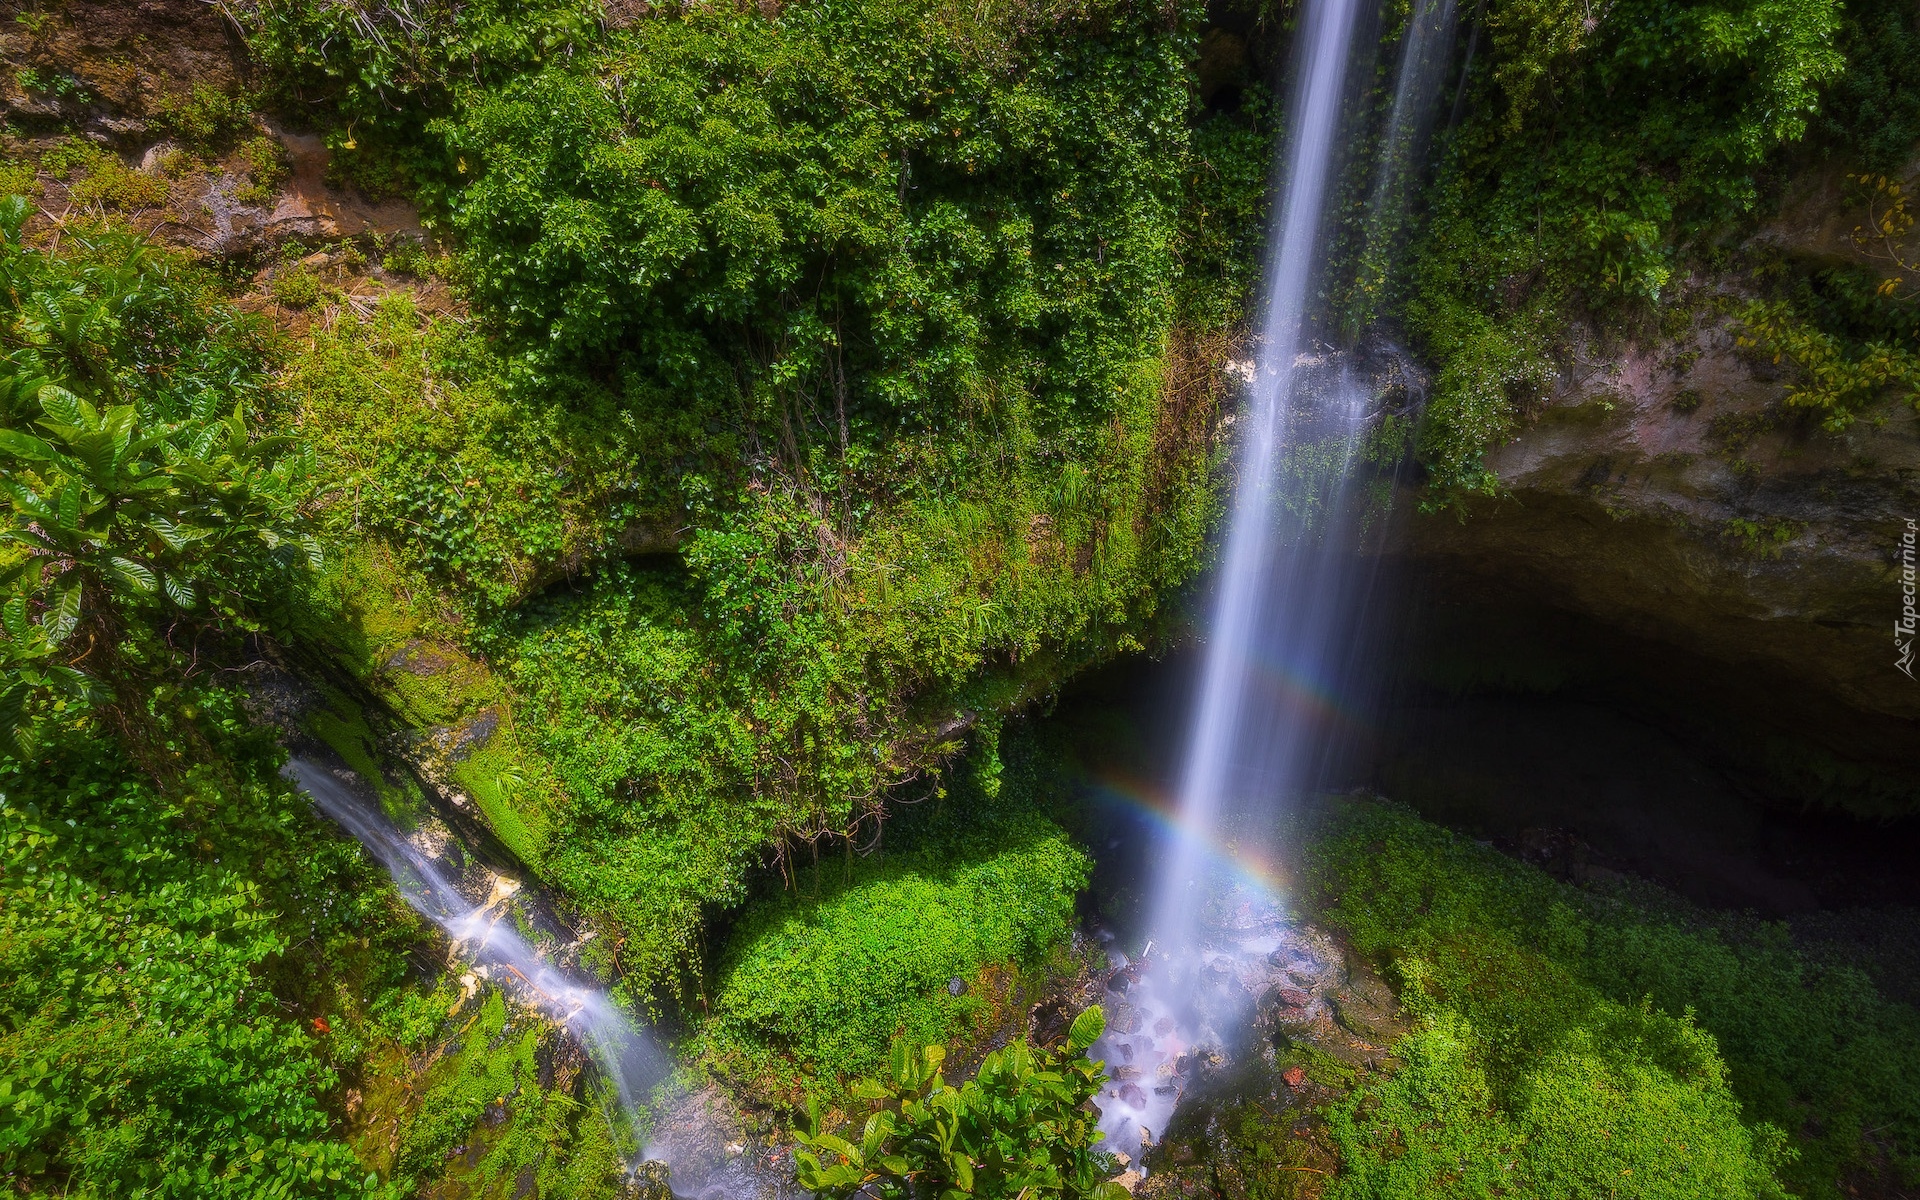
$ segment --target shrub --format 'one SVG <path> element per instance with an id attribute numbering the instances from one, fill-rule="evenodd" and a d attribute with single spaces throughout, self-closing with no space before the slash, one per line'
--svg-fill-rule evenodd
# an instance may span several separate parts
<path id="1" fill-rule="evenodd" d="M 168 200 L 169 188 L 165 177 L 145 173 L 130 167 L 115 154 L 87 143 L 74 141 L 45 156 L 43 163 L 50 162 L 56 174 L 68 181 L 68 195 L 77 204 L 115 210 L 129 210 L 162 205 Z"/>
<path id="2" fill-rule="evenodd" d="M 348 842 L 320 835 L 307 802 L 274 774 L 271 744 L 249 732 L 232 694 L 191 692 L 156 698 L 199 709 L 223 762 L 198 765 L 165 791 L 139 776 L 106 739 L 81 723 L 64 727 L 28 761 L 0 754 L 0 759 L 0 1151 L 0 1171 L 29 1194 L 178 1197 L 339 1197 L 382 1194 L 375 1181 L 333 1133 L 323 1097 L 337 1082 L 322 1040 L 300 1010 L 355 976 L 355 955 L 383 964 L 357 981 L 373 992 L 394 986 L 405 972 L 390 933 L 396 903 Z M 308 992 L 282 961 L 297 940 L 309 965 L 326 956 L 332 976 Z M 378 948 L 369 956 L 356 949 L 369 934 Z"/>
<path id="3" fill-rule="evenodd" d="M 285 617 L 290 579 L 319 557 L 300 512 L 308 460 L 283 438 L 256 438 L 244 416 L 244 395 L 260 373 L 248 332 L 184 265 L 119 234 L 67 238 L 65 254 L 50 254 L 21 244 L 26 202 L 16 196 L 0 202 L 0 280 L 8 317 L 30 334 L 0 358 L 0 462 L 7 470 L 0 505 L 0 604 L 5 608 L 0 642 L 0 725 L 24 738 L 37 712 L 55 710 L 125 681 L 129 673 L 170 666 L 166 651 L 129 644 L 135 630 L 164 623 L 203 633 L 252 631 Z M 116 707 L 122 722 L 143 723 L 137 704 Z M 84 676 L 67 658 L 88 663 Z"/>
<path id="4" fill-rule="evenodd" d="M 322 297 L 322 290 L 318 276 L 311 270 L 303 266 L 294 266 L 277 271 L 270 282 L 270 290 L 276 302 L 288 308 L 299 310 L 310 308 L 319 303 Z"/>
<path id="5" fill-rule="evenodd" d="M 247 172 L 247 182 L 236 191 L 236 198 L 244 203 L 263 204 L 274 198 L 280 187 L 289 177 L 291 172 L 285 149 L 277 139 L 261 136 L 252 138 L 239 146 L 238 155 Z"/>
<path id="6" fill-rule="evenodd" d="M 242 90 L 226 90 L 201 82 L 185 94 L 172 94 L 162 97 L 155 106 L 154 119 L 157 128 L 203 159 L 216 159 L 226 153 L 254 128 L 255 97 Z"/>
<path id="7" fill-rule="evenodd" d="M 1405 279 L 1403 313 L 1438 374 L 1419 445 L 1438 499 L 1498 488 L 1480 456 L 1510 428 L 1528 393 L 1513 388 L 1516 355 L 1537 360 L 1577 313 L 1615 315 L 1642 312 L 1669 296 L 1680 254 L 1755 211 L 1764 165 L 1775 148 L 1804 134 L 1822 85 L 1840 74 L 1843 63 L 1835 47 L 1841 8 L 1831 0 L 1623 0 L 1604 9 L 1536 0 L 1496 0 L 1486 10 L 1492 50 L 1470 82 L 1470 114 L 1447 144 Z"/>

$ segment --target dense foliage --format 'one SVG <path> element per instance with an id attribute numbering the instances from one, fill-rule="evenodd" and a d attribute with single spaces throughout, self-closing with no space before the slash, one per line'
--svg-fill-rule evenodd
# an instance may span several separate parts
<path id="1" fill-rule="evenodd" d="M 1153 638 L 1163 594 L 1198 569 L 1211 512 L 1211 378 L 1257 236 L 1266 142 L 1250 119 L 1211 121 L 1196 150 L 1188 134 L 1193 13 L 1115 3 L 1036 13 L 960 10 L 907 0 L 663 13 L 569 43 L 569 53 L 522 53 L 482 32 L 504 18 L 486 4 L 461 8 L 402 36 L 384 9 L 349 22 L 328 5 L 272 4 L 257 9 L 259 46 L 340 130 L 360 130 L 355 85 L 318 82 L 365 60 L 391 100 L 442 114 L 403 144 L 452 156 L 443 206 L 474 328 L 388 306 L 332 322 L 283 376 L 290 421 L 317 443 L 332 529 L 388 542 L 466 618 L 455 636 L 512 682 L 521 745 L 553 767 L 553 788 L 514 791 L 527 837 L 504 831 L 535 867 L 626 936 L 618 965 L 636 989 L 656 989 L 693 955 L 703 906 L 738 902 L 750 867 L 787 837 L 849 832 L 1001 710 L 1081 664 Z M 474 69 L 391 67 L 393 53 L 453 63 L 442 35 L 486 42 Z M 1182 287 L 1182 261 L 1219 288 Z M 324 42 L 328 68 L 293 61 Z M 546 16 L 511 22 L 532 39 Z M 591 571 L 583 587 L 539 589 Z"/>
<path id="2" fill-rule="evenodd" d="M 117 232 L 72 229 L 59 254 L 23 244 L 24 205 L 16 197 L 0 209 L 0 466 L 6 499 L 0 689 L 14 743 L 0 763 L 6 860 L 0 890 L 0 1160 L 11 1183 L 31 1194 L 180 1196 L 341 1195 L 373 1189 L 373 1180 L 337 1136 L 322 1098 L 336 1081 L 330 1056 L 299 1014 L 332 1008 L 334 986 L 351 981 L 378 993 L 394 987 L 405 933 L 350 845 L 314 837 L 310 812 L 274 772 L 274 748 L 242 715 L 235 694 L 198 677 L 196 660 L 286 616 L 289 587 L 314 556 L 299 514 L 303 458 L 280 438 L 258 438 L 245 410 L 262 376 L 258 335 L 219 299 L 212 279 Z M 285 959 L 296 941 L 321 949 L 338 974 L 323 979 L 313 958 Z"/>
<path id="3" fill-rule="evenodd" d="M 845 1074 L 876 1070 L 889 1040 L 898 1034 L 914 1044 L 961 1039 L 990 1031 L 1008 1015 L 999 1006 L 1018 1000 L 993 993 L 983 969 L 1009 986 L 1023 968 L 1050 966 L 1048 955 L 1066 941 L 1075 919 L 1075 897 L 1087 880 L 1088 860 L 1054 824 L 1025 807 L 1030 797 L 1013 798 L 985 820 L 963 808 L 970 796 L 949 799 L 953 812 L 888 830 L 889 848 L 836 862 L 832 857 L 796 872 L 795 887 L 749 903 L 730 933 L 701 1038 L 708 1058 L 739 1078 L 785 1082 L 802 1071 L 830 1094 Z M 948 989 L 956 977 L 964 983 L 958 996 Z"/>
<path id="4" fill-rule="evenodd" d="M 1837 86 L 1820 133 L 1828 142 L 1851 140 L 1873 161 L 1903 155 L 1920 132 L 1910 103 L 1914 58 L 1897 53 L 1914 36 L 1911 6 L 1872 3 L 1846 13 L 1830 0 L 1626 0 L 1602 6 L 1497 0 L 1487 6 L 1482 51 L 1470 80 L 1467 117 L 1453 133 L 1429 196 L 1427 225 L 1413 256 L 1403 305 L 1407 320 L 1438 372 L 1419 448 L 1440 496 L 1497 489 L 1480 456 L 1511 433 L 1521 412 L 1551 388 L 1571 320 L 1621 325 L 1676 302 L 1687 270 L 1724 257 L 1724 236 L 1756 213 L 1777 147 L 1802 137 L 1822 103 L 1822 86 Z M 1827 328 L 1849 340 L 1828 354 L 1848 361 L 1872 357 L 1859 331 Z M 1841 405 L 1849 410 L 1883 394 L 1884 374 Z"/>
<path id="5" fill-rule="evenodd" d="M 894 1041 L 888 1076 L 856 1084 L 856 1095 L 888 1104 L 868 1118 L 857 1143 L 822 1129 L 816 1109 L 797 1156 L 799 1184 L 816 1194 L 840 1200 L 862 1195 L 897 1200 L 967 1196 L 1005 1200 L 1028 1196 L 1115 1200 L 1125 1192 L 1116 1184 L 1104 1182 L 1092 1149 L 1100 1137 L 1089 1101 L 1107 1080 L 1101 1065 L 1083 1056 L 1104 1030 L 1104 1015 L 1097 1005 L 1082 1012 L 1072 1023 L 1065 1046 L 1058 1053 L 1019 1039 L 985 1057 L 973 1079 L 956 1088 L 943 1078 L 944 1049 L 936 1044 L 917 1051 L 904 1041 Z"/>
<path id="6" fill-rule="evenodd" d="M 393 896 L 349 841 L 317 836 L 307 803 L 276 777 L 272 743 L 251 728 L 231 694 L 201 690 L 180 697 L 220 755 L 159 788 L 84 725 L 46 733 L 33 759 L 0 758 L 5 854 L 0 893 L 0 1173 L 31 1195 L 178 1197 L 341 1196 L 381 1190 L 338 1135 L 323 1098 L 335 1084 L 334 1060 L 310 1016 L 338 1015 L 342 994 L 396 985 L 406 926 L 393 920 Z"/>
<path id="7" fill-rule="evenodd" d="M 1601 1177 L 1626 1179 L 1650 1196 L 1771 1195 L 1770 1169 L 1802 1197 L 1837 1197 L 1848 1174 L 1884 1171 L 1890 1186 L 1910 1186 L 1920 1174 L 1920 1019 L 1911 1008 L 1882 1000 L 1868 977 L 1848 967 L 1818 965 L 1796 949 L 1784 928 L 1692 910 L 1652 890 L 1607 895 L 1576 889 L 1386 804 L 1344 805 L 1313 832 L 1307 886 L 1324 919 L 1346 933 L 1361 952 L 1387 959 L 1401 981 L 1401 998 L 1427 1022 L 1403 1047 L 1407 1069 L 1354 1099 L 1334 1125 L 1353 1173 L 1340 1186 L 1355 1196 L 1469 1195 L 1491 1178 L 1521 1178 L 1541 1195 L 1587 1195 Z"/>
<path id="8" fill-rule="evenodd" d="M 287 616 L 287 584 L 320 555 L 301 518 L 306 460 L 282 437 L 257 437 L 244 410 L 261 377 L 255 335 L 210 290 L 211 279 L 121 233 L 76 231 L 61 256 L 22 243 L 27 202 L 13 196 L 0 204 L 0 449 L 5 509 L 0 519 L 0 604 L 4 604 L 4 633 L 0 633 L 0 724 L 24 738 L 36 719 L 163 675 L 206 634 L 233 636 Z M 122 694 L 116 706 L 123 731 L 147 723 L 136 698 Z"/>

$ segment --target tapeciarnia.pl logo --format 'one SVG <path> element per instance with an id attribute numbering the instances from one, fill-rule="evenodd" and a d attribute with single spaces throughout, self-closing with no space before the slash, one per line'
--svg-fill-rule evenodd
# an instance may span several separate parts
<path id="1" fill-rule="evenodd" d="M 1916 613 L 1916 539 L 1917 531 L 1915 518 L 1908 518 L 1905 522 L 1900 555 L 1901 566 L 1900 575 L 1902 598 L 1902 609 L 1894 624 L 1896 652 L 1896 667 L 1910 678 L 1914 678 L 1915 641 L 1916 627 L 1920 622 L 1920 613 Z"/>

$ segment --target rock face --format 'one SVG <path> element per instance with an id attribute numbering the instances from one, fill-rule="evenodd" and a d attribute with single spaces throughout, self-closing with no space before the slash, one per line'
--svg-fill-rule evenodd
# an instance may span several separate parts
<path id="1" fill-rule="evenodd" d="M 1898 558 L 1906 520 L 1920 516 L 1920 424 L 1911 408 L 1895 406 L 1837 436 L 1791 418 L 1781 402 L 1789 384 L 1773 366 L 1739 349 L 1730 320 L 1717 318 L 1671 344 L 1625 350 L 1608 361 L 1580 360 L 1519 436 L 1488 457 L 1510 495 L 1470 506 L 1466 514 L 1422 515 L 1407 530 L 1411 553 L 1472 575 L 1497 576 L 1628 631 L 1731 663 L 1757 664 L 1858 711 L 1909 720 L 1920 717 L 1920 685 L 1897 669 L 1893 624 L 1900 609 Z"/>
<path id="2" fill-rule="evenodd" d="M 187 97 L 195 86 L 217 93 L 238 87 L 247 75 L 246 50 L 239 31 L 217 6 L 195 0 L 75 0 L 53 7 L 14 1 L 0 5 L 0 57 L 27 68 L 0 76 L 0 105 L 11 124 L 26 129 L 75 124 L 96 140 L 124 147 L 141 141 L 155 116 Z"/>
<path id="3" fill-rule="evenodd" d="M 1637 669 L 1667 689 L 1681 676 L 1691 704 L 1776 724 L 1840 759 L 1920 780 L 1920 743 L 1909 724 L 1920 718 L 1920 687 L 1894 633 L 1905 602 L 1901 574 L 1905 534 L 1920 517 L 1920 417 L 1905 398 L 1891 396 L 1841 433 L 1826 432 L 1809 412 L 1787 405 L 1796 370 L 1741 344 L 1744 278 L 1692 280 L 1699 303 L 1687 326 L 1624 344 L 1576 334 L 1553 393 L 1525 416 L 1516 435 L 1487 456 L 1506 493 L 1453 512 L 1409 516 L 1395 540 L 1418 570 L 1464 607 L 1519 603 L 1595 623 L 1649 648 Z M 1849 234 L 1861 215 L 1849 208 L 1841 173 L 1828 165 L 1800 176 L 1752 243 L 1803 267 L 1880 263 Z"/>

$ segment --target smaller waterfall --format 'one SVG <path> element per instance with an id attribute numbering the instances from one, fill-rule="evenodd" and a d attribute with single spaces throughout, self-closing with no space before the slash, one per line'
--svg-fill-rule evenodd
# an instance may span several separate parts
<path id="1" fill-rule="evenodd" d="M 352 835 L 387 868 L 408 904 L 443 930 L 453 942 L 457 953 L 473 964 L 473 973 L 494 983 L 518 1001 L 545 1014 L 587 1050 L 616 1091 L 623 1120 L 636 1139 L 641 1132 L 641 1100 L 668 1072 L 669 1062 L 645 1032 L 636 1028 L 603 990 L 574 982 L 548 964 L 506 919 L 504 902 L 514 889 L 496 887 L 496 894 L 477 905 L 464 896 L 433 858 L 402 834 L 376 805 L 339 775 L 312 761 L 293 758 L 282 772 L 311 798 L 321 812 Z"/>
<path id="2" fill-rule="evenodd" d="M 1452 54 L 1457 18 L 1456 0 L 1418 0 L 1402 40 L 1392 105 L 1383 135 L 1368 201 L 1355 292 L 1356 308 L 1349 319 L 1365 319 L 1382 297 L 1398 244 L 1407 227 L 1414 190 L 1427 155 L 1442 86 Z"/>

